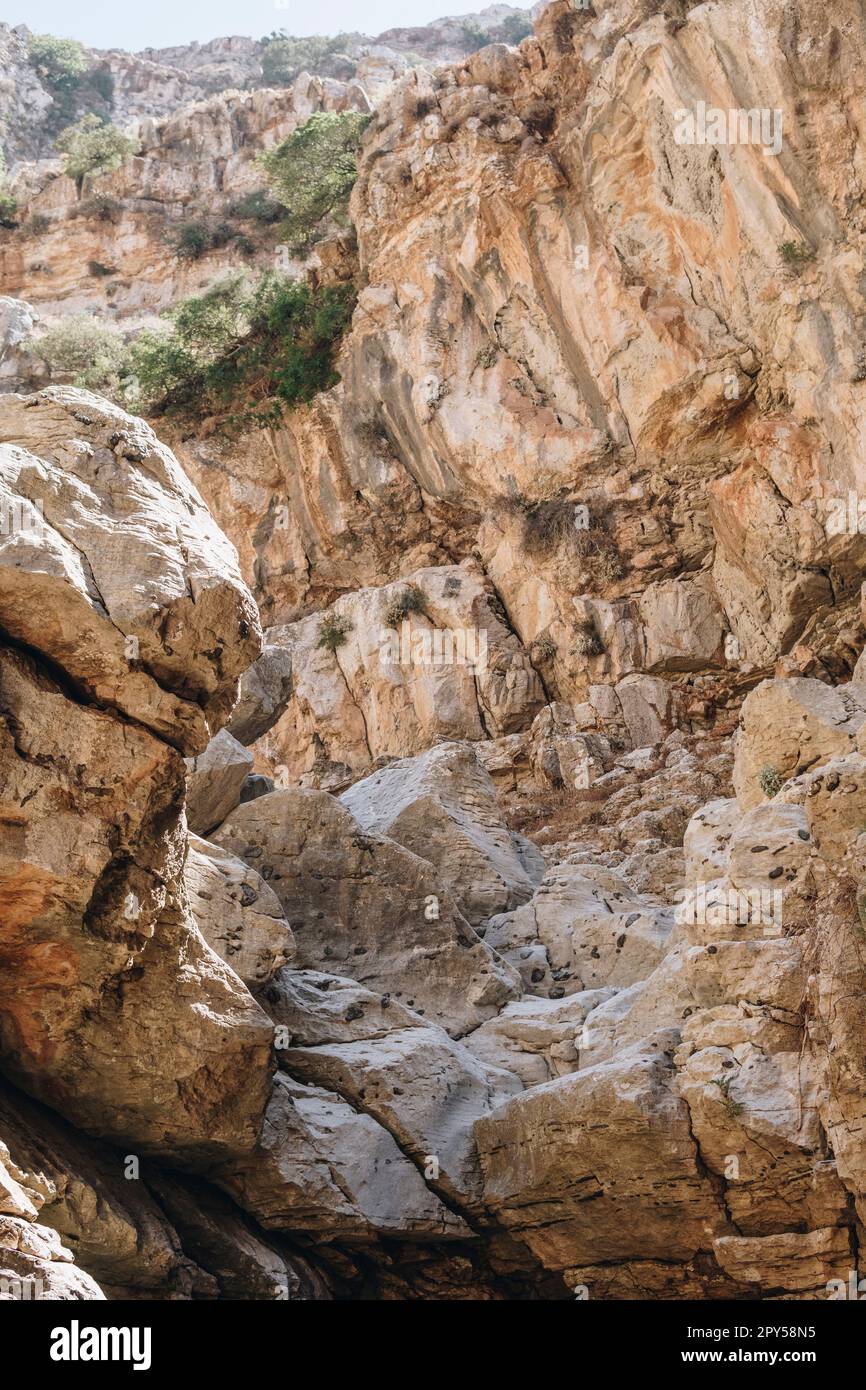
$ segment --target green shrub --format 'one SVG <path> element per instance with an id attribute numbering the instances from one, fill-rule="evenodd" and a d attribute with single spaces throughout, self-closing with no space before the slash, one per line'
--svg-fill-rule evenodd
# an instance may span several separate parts
<path id="1" fill-rule="evenodd" d="M 357 176 L 357 153 L 363 131 L 371 118 L 356 111 L 316 113 L 284 141 L 259 157 L 274 195 L 286 210 L 284 232 L 287 242 L 295 249 L 308 245 L 326 217 L 346 210 L 350 193 Z"/>
<path id="2" fill-rule="evenodd" d="M 8 191 L 6 187 L 6 171 L 5 154 L 0 147 L 0 226 L 9 229 L 14 228 L 17 224 L 15 215 L 17 210 L 17 201 Z"/>
<path id="3" fill-rule="evenodd" d="M 805 243 L 798 243 L 791 241 L 785 241 L 778 246 L 779 253 L 786 264 L 796 269 L 802 268 L 807 262 L 814 259 L 815 251 Z"/>
<path id="4" fill-rule="evenodd" d="M 216 413 L 243 406 L 239 419 L 264 424 L 279 414 L 281 404 L 289 408 L 306 402 L 338 381 L 333 362 L 337 345 L 350 320 L 355 300 L 354 286 L 343 285 L 317 289 L 270 272 L 252 286 L 243 272 L 220 281 L 203 295 L 188 300 L 167 314 L 166 331 L 141 333 L 131 351 L 143 401 L 200 413 Z M 264 402 L 266 406 L 263 415 L 258 408 Z"/>
<path id="5" fill-rule="evenodd" d="M 92 260 L 88 262 L 89 273 L 96 278 L 105 278 L 117 274 L 117 268 L 108 266 L 98 261 Z"/>
<path id="6" fill-rule="evenodd" d="M 87 174 L 110 172 L 120 167 L 126 158 L 137 152 L 138 143 L 94 113 L 88 113 L 77 122 L 63 130 L 55 141 L 56 148 L 65 156 L 64 172 L 80 184 Z"/>
<path id="7" fill-rule="evenodd" d="M 513 14 L 506 17 L 491 35 L 491 39 L 495 35 L 496 41 L 512 45 L 517 45 L 534 31 L 531 21 L 521 15 Z"/>
<path id="8" fill-rule="evenodd" d="M 34 342 L 34 348 L 53 374 L 69 377 L 74 385 L 88 389 L 116 394 L 129 369 L 129 352 L 123 339 L 117 332 L 95 318 L 83 314 L 70 316 L 48 330 Z"/>
<path id="9" fill-rule="evenodd" d="M 302 71 L 317 73 L 328 67 L 328 59 L 341 50 L 351 36 L 343 33 L 330 37 L 315 35 L 303 37 L 293 37 L 278 31 L 262 41 L 265 45 L 262 55 L 262 72 L 266 83 L 270 85 L 283 86 L 291 84 Z"/>
<path id="10" fill-rule="evenodd" d="M 780 790 L 783 784 L 783 778 L 776 768 L 771 765 L 765 765 L 761 770 L 758 776 L 758 781 L 762 791 L 770 799 L 774 798 Z"/>
<path id="11" fill-rule="evenodd" d="M 77 41 L 46 34 L 30 36 L 28 44 L 30 60 L 44 84 L 53 91 L 74 89 L 87 69 L 88 61 L 84 46 Z"/>
<path id="12" fill-rule="evenodd" d="M 242 196 L 233 202 L 229 209 L 230 215 L 241 219 L 254 220 L 267 225 L 280 221 L 285 213 L 282 205 L 270 197 L 266 189 L 257 189 Z"/>
<path id="13" fill-rule="evenodd" d="M 727 1076 L 714 1079 L 712 1083 L 718 1088 L 721 1094 L 723 1107 L 728 1118 L 733 1119 L 741 1115 L 744 1110 L 744 1106 L 730 1095 L 730 1088 L 733 1077 Z"/>
<path id="14" fill-rule="evenodd" d="M 384 621 L 387 626 L 396 629 L 410 613 L 426 613 L 427 599 L 422 589 L 416 585 L 410 585 L 390 600 L 386 608 Z"/>
<path id="15" fill-rule="evenodd" d="M 318 647 L 333 651 L 345 644 L 349 632 L 353 631 L 353 625 L 350 619 L 338 614 L 328 614 L 320 623 L 317 643 Z"/>
<path id="16" fill-rule="evenodd" d="M 230 223 L 201 220 L 189 220 L 180 224 L 168 238 L 178 258 L 198 260 L 209 251 L 225 246 L 238 235 Z"/>

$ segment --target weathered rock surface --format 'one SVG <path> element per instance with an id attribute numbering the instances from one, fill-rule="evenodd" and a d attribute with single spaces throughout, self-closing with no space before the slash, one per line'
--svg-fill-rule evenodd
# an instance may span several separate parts
<path id="1" fill-rule="evenodd" d="M 206 941 L 251 990 L 263 987 L 293 957 L 295 950 L 294 938 L 276 894 L 255 870 L 214 844 L 191 834 L 184 873 L 191 910 L 199 930 Z"/>
<path id="2" fill-rule="evenodd" d="M 369 988 L 398 999 L 458 1036 L 482 1022 L 518 991 L 516 975 L 475 933 L 450 896 L 444 876 L 432 864 L 385 837 L 366 833 L 348 810 L 326 793 L 307 790 L 278 790 L 237 808 L 214 835 L 216 843 L 256 868 L 279 897 L 296 938 L 298 967 L 344 972 Z"/>
<path id="3" fill-rule="evenodd" d="M 472 744 L 444 744 L 419 757 L 394 762 L 348 789 L 340 799 L 364 830 L 390 838 L 435 865 L 461 912 L 474 924 L 530 898 L 544 874 L 544 861 L 532 842 L 506 829 L 490 777 L 478 763 Z"/>
<path id="4" fill-rule="evenodd" d="M 254 756 L 224 728 L 217 733 L 202 753 L 186 760 L 187 776 L 186 814 L 190 831 L 205 836 L 218 827 L 240 802 L 241 790 L 252 770 L 254 762 Z"/>

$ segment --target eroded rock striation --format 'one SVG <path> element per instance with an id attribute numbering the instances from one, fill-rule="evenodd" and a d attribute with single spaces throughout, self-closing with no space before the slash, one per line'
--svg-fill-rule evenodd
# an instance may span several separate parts
<path id="1" fill-rule="evenodd" d="M 252 85 L 153 115 L 138 157 L 96 183 L 120 203 L 113 229 L 80 207 L 65 250 L 60 217 L 82 191 L 41 162 L 16 173 L 27 207 L 46 216 L 44 273 L 27 261 L 24 228 L 10 229 L 0 263 L 0 704 L 0 1297 L 100 1298 L 495 1299 L 820 1299 L 857 1267 L 866 1203 L 866 963 L 866 699 L 860 508 L 864 414 L 863 165 L 857 90 L 866 30 L 854 0 L 730 5 L 614 0 L 599 11 L 552 0 L 520 46 L 497 43 L 364 90 L 354 79 L 305 75 L 283 92 L 255 88 L 256 51 L 234 41 L 127 62 L 123 100 L 145 102 L 150 67 L 175 71 L 176 96 L 237 69 Z M 234 250 L 178 265 L 156 223 L 253 188 L 255 153 L 315 112 L 373 105 L 350 207 L 356 232 L 319 242 L 305 264 L 313 283 L 357 283 L 358 303 L 336 360 L 340 381 L 259 428 L 164 413 L 149 424 L 90 391 L 40 380 L 30 348 L 37 318 L 82 305 L 107 315 L 109 287 L 80 268 L 112 246 L 125 260 L 110 312 L 128 328 L 233 265 Z M 691 138 L 699 102 L 737 118 L 723 140 Z M 21 103 L 40 105 L 22 68 Z"/>

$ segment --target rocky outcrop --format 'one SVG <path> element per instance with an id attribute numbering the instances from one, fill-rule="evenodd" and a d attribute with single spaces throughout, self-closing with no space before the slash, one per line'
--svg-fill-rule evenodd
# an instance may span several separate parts
<path id="1" fill-rule="evenodd" d="M 64 387 L 0 396 L 0 960 L 0 1279 L 40 1281 L 56 1297 L 819 1299 L 856 1267 L 866 1201 L 863 929 L 866 873 L 866 710 L 859 509 L 863 298 L 856 77 L 866 38 L 856 5 L 662 6 L 651 0 L 612 0 L 603 13 L 552 0 L 521 47 L 495 42 L 446 67 L 416 66 L 382 96 L 366 132 L 350 211 L 357 233 L 320 244 L 313 273 L 356 278 L 360 295 L 333 387 L 254 433 L 166 415 L 165 436 L 94 395 Z M 163 223 L 253 188 L 255 153 L 313 111 L 366 102 L 360 87 L 306 74 L 288 90 L 223 93 L 144 124 L 141 155 L 85 192 L 116 195 L 127 283 L 114 298 L 125 327 L 223 273 L 234 252 L 168 270 Z M 82 303 L 81 255 L 114 234 L 83 211 L 68 248 L 59 220 L 73 193 L 55 167 L 18 171 L 26 206 L 44 214 L 48 288 L 12 229 L 0 273 L 37 311 Z M 150 64 L 205 86 L 257 59 L 243 41 L 128 61 L 126 93 L 145 99 Z M 727 141 L 688 138 L 698 101 L 758 114 Z M 11 386 L 27 356 L 27 305 L 6 306 Z"/>

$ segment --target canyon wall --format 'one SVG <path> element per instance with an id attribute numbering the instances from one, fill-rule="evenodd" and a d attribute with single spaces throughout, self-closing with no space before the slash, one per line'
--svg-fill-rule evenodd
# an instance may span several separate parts
<path id="1" fill-rule="evenodd" d="M 140 154 L 78 188 L 53 161 L 24 164 L 15 174 L 21 224 L 0 233 L 0 478 L 7 521 L 0 536 L 0 960 L 0 1295 L 35 1279 L 49 1298 L 824 1299 L 857 1268 L 866 1197 L 863 912 L 866 865 L 866 629 L 861 595 L 864 410 L 863 11 L 857 3 L 617 0 L 595 9 L 552 0 L 521 45 L 492 44 L 447 65 L 420 64 L 371 95 L 359 81 L 301 75 L 291 89 L 221 93 L 144 122 Z M 183 262 L 166 238 L 180 218 L 223 211 L 262 183 L 254 158 L 319 110 L 369 109 L 350 221 L 291 264 L 314 285 L 355 284 L 358 302 L 336 358 L 339 383 L 261 428 L 163 410 L 147 421 L 48 373 L 38 357 L 38 326 L 83 310 L 133 336 L 162 310 L 238 268 L 269 269 L 280 245 L 277 229 Z"/>

